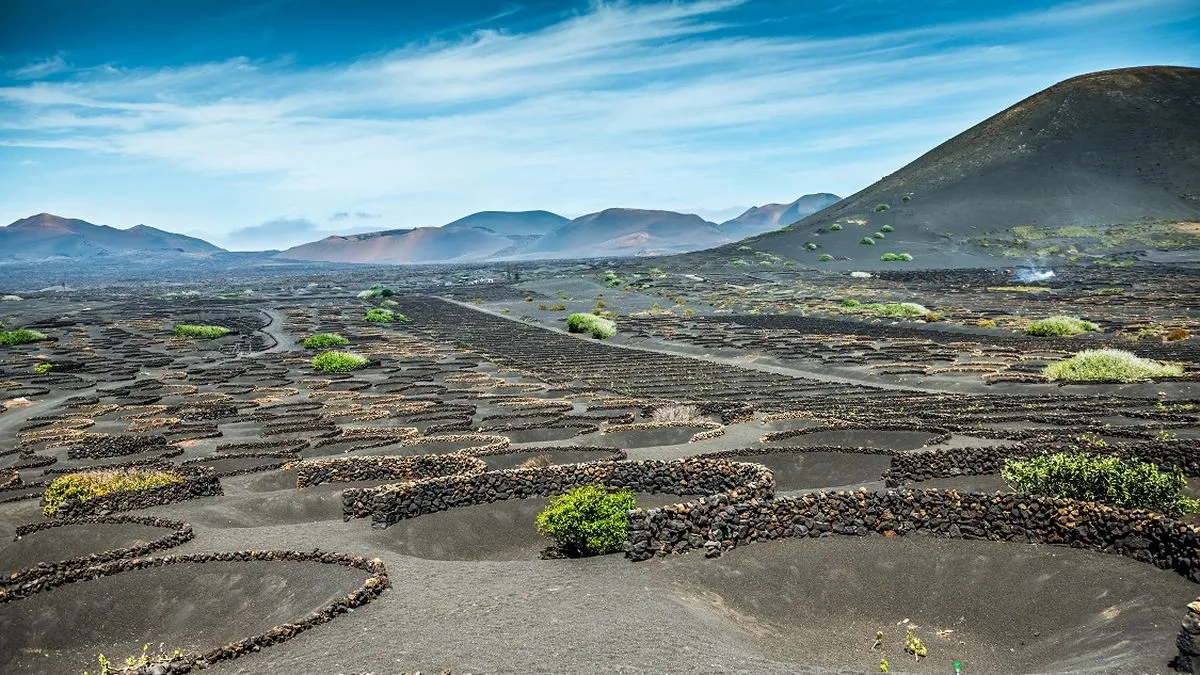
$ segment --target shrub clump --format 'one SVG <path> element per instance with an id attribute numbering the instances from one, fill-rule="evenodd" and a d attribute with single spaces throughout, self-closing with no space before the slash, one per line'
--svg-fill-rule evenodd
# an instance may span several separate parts
<path id="1" fill-rule="evenodd" d="M 177 473 L 160 470 L 132 469 L 89 471 L 63 475 L 53 481 L 43 492 L 43 511 L 48 516 L 53 515 L 66 501 L 74 499 L 85 501 L 113 493 L 150 489 L 184 481 Z"/>
<path id="2" fill-rule="evenodd" d="M 1016 490 L 1027 493 L 1098 502 L 1118 507 L 1147 509 L 1170 515 L 1182 515 L 1200 509 L 1200 503 L 1180 493 L 1187 482 L 1179 466 L 1165 472 L 1152 463 L 1084 453 L 1057 453 L 1025 459 L 1009 461 L 1001 471 L 1002 477 Z"/>
<path id="3" fill-rule="evenodd" d="M 330 351 L 315 356 L 312 360 L 312 366 L 315 370 L 323 372 L 348 372 L 366 366 L 369 361 L 364 357 L 346 352 Z"/>
<path id="4" fill-rule="evenodd" d="M 1181 364 L 1159 362 L 1139 357 L 1129 351 L 1113 349 L 1083 350 L 1070 358 L 1047 365 L 1042 371 L 1044 376 L 1051 381 L 1061 380 L 1075 382 L 1128 382 L 1143 381 L 1155 378 L 1183 376 L 1184 370 Z"/>
<path id="5" fill-rule="evenodd" d="M 0 331 L 0 346 L 12 346 L 30 343 L 40 341 L 47 339 L 46 335 L 38 331 L 27 329 L 18 329 L 7 331 Z"/>
<path id="6" fill-rule="evenodd" d="M 875 245 L 875 238 L 869 237 L 864 237 L 860 239 L 860 244 L 865 245 Z"/>
<path id="7" fill-rule="evenodd" d="M 889 252 L 882 255 L 880 259 L 885 262 L 900 261 L 906 262 L 911 261 L 914 259 L 912 255 L 908 253 L 893 253 Z"/>
<path id="8" fill-rule="evenodd" d="M 616 334 L 616 326 L 613 321 L 588 313 L 574 313 L 567 316 L 566 320 L 568 331 L 572 333 L 589 333 L 597 339 L 606 339 Z"/>
<path id="9" fill-rule="evenodd" d="M 695 421 L 701 418 L 700 410 L 698 406 L 691 404 L 674 404 L 660 407 L 653 410 L 651 414 L 651 420 L 654 422 L 686 422 Z"/>
<path id="10" fill-rule="evenodd" d="M 565 494 L 551 497 L 548 506 L 536 517 L 536 527 L 539 533 L 554 539 L 560 551 L 568 557 L 579 557 L 611 553 L 619 550 L 625 541 L 628 524 L 627 511 L 636 507 L 633 491 L 625 489 L 609 493 L 600 483 L 576 488 Z"/>
<path id="11" fill-rule="evenodd" d="M 373 285 L 368 289 L 358 292 L 357 297 L 361 299 L 366 299 L 387 298 L 394 295 L 394 291 L 383 284 L 378 283 Z"/>
<path id="12" fill-rule="evenodd" d="M 410 319 L 403 314 L 389 309 L 379 308 L 375 308 L 367 311 L 364 317 L 366 321 L 376 323 L 381 323 L 399 321 L 409 321 Z"/>
<path id="13" fill-rule="evenodd" d="M 305 348 L 310 349 L 317 349 L 341 347 L 351 344 L 348 339 L 336 333 L 319 333 L 308 337 L 302 343 Z"/>
<path id="14" fill-rule="evenodd" d="M 1099 325 L 1075 317 L 1065 316 L 1054 316 L 1035 321 L 1028 325 L 1024 333 L 1033 336 L 1073 336 L 1088 332 L 1099 331 Z"/>
<path id="15" fill-rule="evenodd" d="M 178 324 L 174 326 L 174 335 L 178 337 L 187 337 L 201 339 L 217 339 L 233 332 L 229 329 L 221 326 L 207 325 Z"/>
<path id="16" fill-rule="evenodd" d="M 831 255 L 827 254 L 822 254 L 819 258 L 820 263 L 821 262 L 828 262 L 832 260 L 833 258 Z"/>
<path id="17" fill-rule="evenodd" d="M 890 233 L 894 231 L 894 226 L 885 224 L 880 228 L 880 232 L 886 233 Z"/>
<path id="18" fill-rule="evenodd" d="M 835 223 L 830 226 L 830 230 L 833 231 L 841 231 L 845 228 L 842 224 L 838 223 Z"/>

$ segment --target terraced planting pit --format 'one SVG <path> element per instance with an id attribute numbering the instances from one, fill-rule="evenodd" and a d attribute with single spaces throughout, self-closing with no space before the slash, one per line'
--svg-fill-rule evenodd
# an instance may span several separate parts
<path id="1" fill-rule="evenodd" d="M 127 571 L 49 589 L 24 599 L 0 604 L 0 668 L 12 673 L 73 672 L 95 667 L 97 653 L 139 655 L 146 635 L 155 635 L 158 641 L 187 652 L 206 653 L 228 643 L 269 632 L 273 627 L 298 620 L 362 586 L 368 573 L 353 568 L 309 562 L 251 560 L 231 562 L 182 563 Z"/>
<path id="2" fill-rule="evenodd" d="M 737 549 L 714 561 L 691 556 L 660 562 L 661 572 L 672 579 L 691 620 L 734 626 L 775 659 L 798 666 L 816 666 L 831 672 L 878 672 L 881 659 L 887 658 L 894 672 L 941 673 L 956 659 L 966 672 L 1024 673 L 1029 672 L 1164 672 L 1175 651 L 1172 627 L 1180 620 L 1179 608 L 1197 595 L 1196 585 L 1174 574 L 1127 559 L 1071 549 L 1007 543 L 937 539 L 917 535 L 897 538 L 841 537 L 790 539 Z M 904 640 L 909 630 L 923 641 L 929 656 L 919 661 L 904 651 Z M 872 650 L 878 630 L 883 632 L 882 647 Z"/>

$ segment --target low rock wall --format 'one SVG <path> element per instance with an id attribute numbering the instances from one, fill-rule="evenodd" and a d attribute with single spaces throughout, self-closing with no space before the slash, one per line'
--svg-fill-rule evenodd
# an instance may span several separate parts
<path id="1" fill-rule="evenodd" d="M 191 470 L 179 472 L 184 481 L 148 489 L 116 492 L 84 501 L 73 499 L 63 502 L 51 517 L 58 518 L 77 518 L 85 516 L 102 516 L 124 511 L 140 509 L 202 497 L 223 495 L 219 478 L 212 471 Z"/>
<path id="2" fill-rule="evenodd" d="M 769 499 L 774 495 L 775 481 L 769 470 L 758 464 L 689 459 L 672 461 L 652 460 L 606 461 L 539 468 L 503 470 L 471 475 L 456 475 L 405 484 L 347 490 L 343 491 L 343 515 L 346 520 L 357 517 L 370 517 L 374 527 L 386 527 L 401 520 L 452 508 L 504 500 L 551 496 L 584 485 L 600 483 L 610 488 L 627 488 L 637 492 L 650 493 L 724 495 L 732 500 Z"/>
<path id="3" fill-rule="evenodd" d="M 995 447 L 934 450 L 917 453 L 898 453 L 894 455 L 891 468 L 883 475 L 887 487 L 897 487 L 903 484 L 935 478 L 969 475 L 997 474 L 1008 460 L 1060 452 L 1076 452 L 1081 450 L 1097 454 L 1111 455 L 1153 463 L 1165 469 L 1179 466 L 1187 477 L 1200 477 L 1200 454 L 1195 451 L 1195 441 L 1185 440 L 1145 441 L 1110 445 L 1092 448 L 1081 448 L 1078 444 L 1052 443 L 1039 444 L 1031 443 Z"/>
<path id="4" fill-rule="evenodd" d="M 740 501 L 721 495 L 687 504 L 631 511 L 626 556 L 634 560 L 704 548 L 711 554 L 760 541 L 801 536 L 817 537 L 831 534 L 889 536 L 922 533 L 943 537 L 1063 545 L 1122 555 L 1176 572 L 1200 584 L 1200 528 L 1147 511 L 1119 509 L 1089 502 L 1012 494 L 964 494 L 951 490 L 909 490 L 880 493 L 863 491 L 850 492 L 818 492 L 769 500 L 758 498 Z"/>
<path id="5" fill-rule="evenodd" d="M 482 460 L 459 453 L 448 453 L 437 455 L 393 456 L 357 456 L 303 461 L 296 465 L 297 489 L 328 483 L 379 480 L 407 481 L 454 475 L 474 475 L 486 472 L 486 465 Z"/>

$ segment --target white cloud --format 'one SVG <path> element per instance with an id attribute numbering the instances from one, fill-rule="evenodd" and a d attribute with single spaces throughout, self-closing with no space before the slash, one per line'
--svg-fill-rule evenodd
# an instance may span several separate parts
<path id="1" fill-rule="evenodd" d="M 159 162 L 206 175 L 256 181 L 261 200 L 280 211 L 311 216 L 406 212 L 406 224 L 440 224 L 471 211 L 495 208 L 545 208 L 561 212 L 582 212 L 619 205 L 760 203 L 793 199 L 806 191 L 853 192 L 940 141 L 1047 83 L 1046 64 L 1052 61 L 1068 75 L 1088 60 L 1053 41 L 1025 37 L 1040 30 L 1099 21 L 1116 31 L 1186 7 L 1182 0 L 1115 0 L 1099 3 L 1074 3 L 998 19 L 828 39 L 750 36 L 732 24 L 726 11 L 743 3 L 727 1 L 643 5 L 605 4 L 534 33 L 481 31 L 462 41 L 415 44 L 348 64 L 306 68 L 239 58 L 178 68 L 124 69 L 107 66 L 76 72 L 66 81 L 0 87 L 0 146 L 78 150 Z"/>
<path id="2" fill-rule="evenodd" d="M 8 72 L 8 76 L 14 79 L 25 80 L 35 80 L 70 70 L 71 65 L 59 54 L 41 60 L 32 62 Z"/>

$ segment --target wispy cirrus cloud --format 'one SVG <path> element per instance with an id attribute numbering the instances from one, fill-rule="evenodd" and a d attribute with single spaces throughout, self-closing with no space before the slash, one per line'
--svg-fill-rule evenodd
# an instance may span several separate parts
<path id="1" fill-rule="evenodd" d="M 479 31 L 462 40 L 418 42 L 346 63 L 310 67 L 240 58 L 173 68 L 95 68 L 58 80 L 0 86 L 0 146 L 150 161 L 182 171 L 248 183 L 267 211 L 323 215 L 350 203 L 368 207 L 353 216 L 366 219 L 372 212 L 405 213 L 404 225 L 439 225 L 475 209 L 538 208 L 578 213 L 614 205 L 674 207 L 790 201 L 805 191 L 853 192 L 967 126 L 1057 79 L 1088 70 L 1125 65 L 1142 53 L 1141 41 L 1121 41 L 1200 10 L 1183 0 L 1113 0 L 1097 3 L 1071 3 L 990 19 L 832 37 L 809 37 L 803 31 L 763 33 L 748 28 L 740 15 L 744 0 L 649 4 L 602 4 L 533 32 Z M 1078 50 L 1078 35 L 1108 40 L 1108 52 Z M 350 220 L 349 210 L 334 212 L 333 222 Z"/>
<path id="2" fill-rule="evenodd" d="M 64 59 L 61 53 L 47 58 L 32 62 L 8 72 L 8 76 L 17 80 L 35 80 L 70 70 L 72 66 Z"/>

